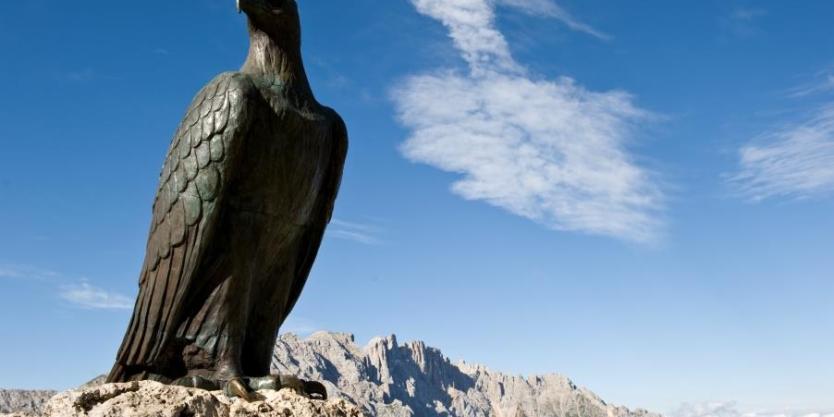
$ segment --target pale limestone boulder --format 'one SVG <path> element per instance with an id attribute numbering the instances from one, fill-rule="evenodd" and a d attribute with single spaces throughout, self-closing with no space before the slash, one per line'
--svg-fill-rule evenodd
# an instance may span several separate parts
<path id="1" fill-rule="evenodd" d="M 55 396 L 44 407 L 42 417 L 248 417 L 252 416 L 275 417 L 363 417 L 362 412 L 356 407 L 341 399 L 325 401 L 311 400 L 287 390 L 260 392 L 265 400 L 250 403 L 234 398 L 229 398 L 221 392 L 213 392 L 167 385 L 146 381 L 118 384 L 107 384 L 70 391 Z"/>

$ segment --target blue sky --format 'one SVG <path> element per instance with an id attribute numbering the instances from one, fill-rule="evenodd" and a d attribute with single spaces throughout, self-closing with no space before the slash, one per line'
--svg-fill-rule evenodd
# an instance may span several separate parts
<path id="1" fill-rule="evenodd" d="M 323 329 L 355 333 L 360 341 L 395 332 L 402 339 L 422 339 L 453 357 L 516 373 L 562 372 L 612 402 L 686 416 L 818 412 L 834 412 L 834 256 L 834 33 L 831 29 L 832 2 L 722 1 L 494 0 L 356 0 L 347 5 L 305 0 L 302 4 L 305 64 L 319 100 L 339 110 L 350 128 L 351 149 L 335 217 L 305 293 L 285 329 L 302 333 Z M 67 388 L 109 369 L 128 320 L 142 258 L 159 168 L 173 131 L 195 92 L 217 73 L 239 67 L 248 48 L 243 16 L 235 13 L 233 0 L 113 2 L 33 0 L 0 3 L 0 75 L 5 80 L 0 112 L 0 323 L 6 342 L 0 345 L 0 386 Z"/>

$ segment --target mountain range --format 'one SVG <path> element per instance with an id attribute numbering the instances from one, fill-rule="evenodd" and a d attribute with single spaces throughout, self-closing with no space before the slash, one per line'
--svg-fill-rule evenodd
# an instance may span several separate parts
<path id="1" fill-rule="evenodd" d="M 465 362 L 453 363 L 439 350 L 419 341 L 400 344 L 395 336 L 373 339 L 365 346 L 358 346 L 353 335 L 341 333 L 319 332 L 305 338 L 286 333 L 277 339 L 272 365 L 274 373 L 295 375 L 305 379 L 323 381 L 331 396 L 345 399 L 359 406 L 371 417 L 658 417 L 661 415 L 640 409 L 634 410 L 609 404 L 587 389 L 579 387 L 566 377 L 555 374 L 526 377 L 510 375 Z M 37 414 L 45 401 L 56 393 L 51 391 L 0 390 L 0 413 L 24 411 Z M 101 383 L 101 376 L 92 382 Z"/>

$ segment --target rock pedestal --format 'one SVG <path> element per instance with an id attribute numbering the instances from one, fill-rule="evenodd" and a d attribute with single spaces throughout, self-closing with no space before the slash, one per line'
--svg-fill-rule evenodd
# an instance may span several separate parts
<path id="1" fill-rule="evenodd" d="M 167 385 L 147 381 L 118 384 L 108 384 L 65 392 L 52 398 L 43 409 L 41 417 L 238 417 L 262 416 L 267 417 L 363 417 L 362 412 L 356 407 L 341 399 L 325 401 L 311 400 L 296 394 L 288 390 L 259 392 L 265 398 L 261 401 L 249 403 L 239 399 L 228 397 L 221 392 L 213 392 Z"/>

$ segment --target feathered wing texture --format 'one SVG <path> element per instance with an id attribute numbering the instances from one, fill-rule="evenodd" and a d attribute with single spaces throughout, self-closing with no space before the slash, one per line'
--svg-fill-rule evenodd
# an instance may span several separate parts
<path id="1" fill-rule="evenodd" d="M 206 244 L 210 240 L 218 220 L 219 209 L 224 199 L 224 191 L 231 178 L 239 152 L 248 130 L 257 90 L 247 76 L 237 73 L 225 73 L 218 76 L 198 93 L 174 136 L 160 176 L 160 184 L 153 207 L 153 213 L 144 265 L 140 277 L 140 289 L 133 315 L 114 367 L 107 380 L 117 383 L 131 377 L 131 372 L 153 363 L 166 343 L 176 331 L 184 297 L 192 287 Z"/>
<path id="2" fill-rule="evenodd" d="M 282 317 L 286 318 L 294 307 L 301 294 L 318 253 L 323 237 L 324 228 L 330 222 L 334 208 L 334 204 L 341 184 L 343 169 L 348 149 L 348 134 L 346 126 L 341 117 L 334 111 L 330 110 L 334 119 L 331 140 L 334 145 L 324 185 L 320 193 L 317 210 L 321 213 L 318 217 L 322 219 L 321 230 L 314 228 L 308 228 L 308 238 L 303 240 L 309 245 L 300 254 L 295 275 L 296 279 L 293 283 L 290 291 L 287 305 Z"/>

